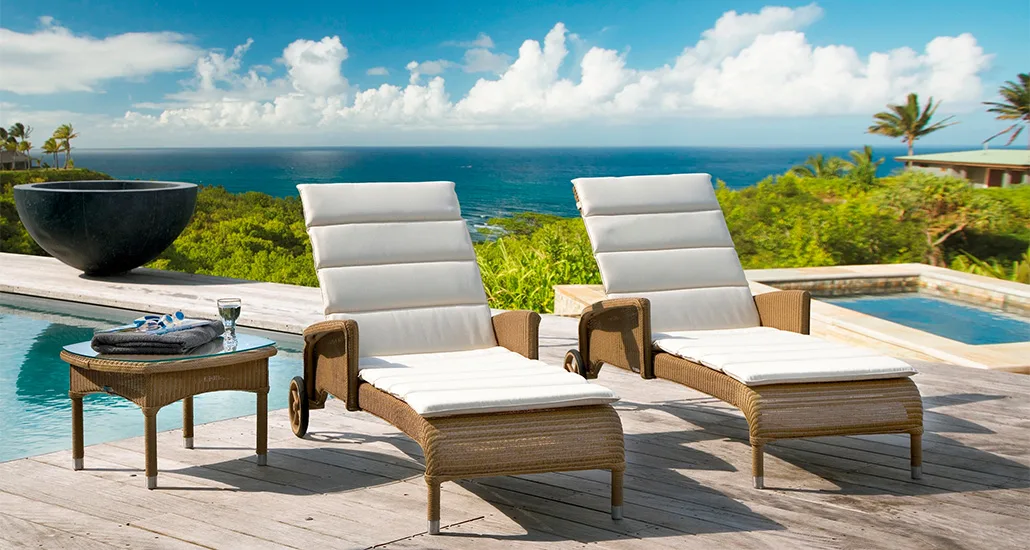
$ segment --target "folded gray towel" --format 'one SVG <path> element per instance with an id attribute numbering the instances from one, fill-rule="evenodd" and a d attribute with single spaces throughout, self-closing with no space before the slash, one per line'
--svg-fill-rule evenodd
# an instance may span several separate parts
<path id="1" fill-rule="evenodd" d="M 91 347 L 100 354 L 165 355 L 173 355 L 184 354 L 215 339 L 224 332 L 222 321 L 211 321 L 207 323 L 183 330 L 161 334 L 142 332 L 123 332 L 101 333 L 95 334 L 91 342 Z"/>

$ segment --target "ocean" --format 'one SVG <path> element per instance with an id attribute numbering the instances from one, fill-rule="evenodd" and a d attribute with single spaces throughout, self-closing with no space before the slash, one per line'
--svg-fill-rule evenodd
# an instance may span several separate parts
<path id="1" fill-rule="evenodd" d="M 308 147 L 304 148 L 196 148 L 73 150 L 75 165 L 111 174 L 114 178 L 178 181 L 221 186 L 232 192 L 256 191 L 276 196 L 295 196 L 298 183 L 454 180 L 465 217 L 475 225 L 487 219 L 527 211 L 565 216 L 577 215 L 569 181 L 575 177 L 696 172 L 708 172 L 732 188 L 749 187 L 769 175 L 781 174 L 813 154 L 847 156 L 848 148 L 518 148 L 437 147 L 371 148 Z M 884 147 L 874 151 L 877 157 L 887 158 L 879 173 L 884 176 L 901 165 L 892 158 L 906 153 L 903 147 Z M 921 153 L 938 152 L 929 148 L 919 148 Z"/>

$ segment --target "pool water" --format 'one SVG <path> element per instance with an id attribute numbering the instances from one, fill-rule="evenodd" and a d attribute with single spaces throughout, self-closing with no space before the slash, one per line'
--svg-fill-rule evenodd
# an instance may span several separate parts
<path id="1" fill-rule="evenodd" d="M 1030 319 L 1014 315 L 977 307 L 940 298 L 916 293 L 876 296 L 872 295 L 821 299 L 829 303 L 967 344 L 976 345 L 1009 343 L 1030 341 Z"/>
<path id="2" fill-rule="evenodd" d="M 69 367 L 58 358 L 63 345 L 91 339 L 94 329 L 125 324 L 140 315 L 136 312 L 25 297 L 0 293 L 0 442 L 0 462 L 71 448 L 71 405 L 69 397 Z M 103 394 L 91 394 L 84 398 L 84 436 L 86 445 L 144 435 L 143 415 L 136 405 L 120 397 Z M 286 408 L 289 379 L 302 373 L 302 340 L 297 336 L 259 331 L 240 330 L 276 340 L 279 353 L 269 361 L 270 390 L 268 404 L 270 410 Z M 255 414 L 256 395 L 248 392 L 216 392 L 196 396 L 194 410 L 196 424 Z M 158 430 L 181 428 L 181 402 L 161 408 L 158 417 Z"/>

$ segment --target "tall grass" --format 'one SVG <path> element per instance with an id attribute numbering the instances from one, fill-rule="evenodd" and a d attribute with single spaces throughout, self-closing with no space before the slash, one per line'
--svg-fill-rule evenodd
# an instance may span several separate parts
<path id="1" fill-rule="evenodd" d="M 578 219 L 556 219 L 527 234 L 510 234 L 491 241 L 476 244 L 476 252 L 485 288 L 491 307 L 505 309 L 526 309 L 552 313 L 554 305 L 553 285 L 562 284 L 599 284 L 601 280 L 582 221 Z"/>
<path id="2" fill-rule="evenodd" d="M 956 257 L 950 266 L 953 269 L 978 275 L 1007 280 L 1026 284 L 1030 284 L 1030 247 L 1026 250 L 1021 259 L 1014 261 L 1008 266 L 995 259 L 986 260 L 980 259 L 966 252 L 962 252 L 960 256 Z"/>

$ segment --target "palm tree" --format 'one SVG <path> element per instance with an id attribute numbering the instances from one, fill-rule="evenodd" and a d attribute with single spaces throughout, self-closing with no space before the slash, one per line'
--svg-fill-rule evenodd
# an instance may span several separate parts
<path id="1" fill-rule="evenodd" d="M 996 113 L 997 120 L 1015 120 L 1016 122 L 1004 130 L 987 139 L 984 143 L 998 136 L 1012 133 L 1006 145 L 1012 144 L 1025 127 L 1030 126 L 1030 73 L 1021 73 L 1017 75 L 1018 81 L 1007 81 L 999 90 L 999 94 L 1002 98 L 1003 102 L 983 102 L 989 106 L 988 112 Z"/>
<path id="2" fill-rule="evenodd" d="M 845 165 L 844 161 L 838 157 L 832 157 L 826 158 L 821 154 L 811 155 L 803 164 L 797 165 L 791 168 L 788 173 L 801 177 L 818 178 L 839 177 Z"/>
<path id="3" fill-rule="evenodd" d="M 874 161 L 873 156 L 873 150 L 871 146 L 867 145 L 861 151 L 855 150 L 849 152 L 850 161 L 845 161 L 844 164 L 846 170 L 866 169 L 870 169 L 875 172 L 885 161 L 884 157 Z"/>
<path id="4" fill-rule="evenodd" d="M 72 125 L 70 124 L 63 124 L 54 131 L 53 138 L 59 142 L 66 155 L 65 164 L 65 168 L 68 168 L 72 162 L 71 153 L 71 140 L 77 138 L 78 134 L 74 132 Z"/>
<path id="5" fill-rule="evenodd" d="M 930 125 L 931 120 L 941 102 L 934 103 L 932 96 L 921 111 L 917 94 L 909 93 L 905 104 L 888 104 L 888 110 L 874 115 L 875 124 L 867 128 L 867 133 L 876 134 L 897 138 L 902 138 L 903 143 L 907 144 L 909 157 L 913 154 L 914 142 L 918 139 L 943 128 L 957 123 L 946 123 L 954 117 L 950 116 L 941 121 Z"/>
<path id="6" fill-rule="evenodd" d="M 6 151 L 15 151 L 17 146 L 17 139 L 10 135 L 7 129 L 0 127 L 0 146 Z"/>
<path id="7" fill-rule="evenodd" d="M 39 162 L 41 159 L 36 159 L 32 157 L 30 152 L 33 147 L 31 142 L 24 139 L 18 143 L 16 150 L 21 153 L 25 154 L 29 161 L 29 166 L 31 169 L 33 161 Z"/>
<path id="8" fill-rule="evenodd" d="M 12 125 L 8 131 L 8 139 L 13 139 L 15 144 L 13 148 L 9 148 L 9 150 L 22 151 L 28 151 L 20 144 L 28 140 L 32 132 L 32 128 L 19 122 Z M 27 148 L 31 150 L 31 145 Z"/>
<path id="9" fill-rule="evenodd" d="M 849 152 L 850 161 L 843 161 L 843 166 L 850 176 L 859 182 L 865 185 L 871 185 L 874 181 L 876 177 L 878 169 L 885 161 L 882 157 L 878 160 L 874 160 L 873 150 L 871 146 L 865 145 L 862 151 L 856 150 Z"/>
<path id="10" fill-rule="evenodd" d="M 59 160 L 58 155 L 61 150 L 61 146 L 53 136 L 44 142 L 41 149 L 44 154 L 52 154 L 54 157 L 54 168 L 58 167 Z"/>

